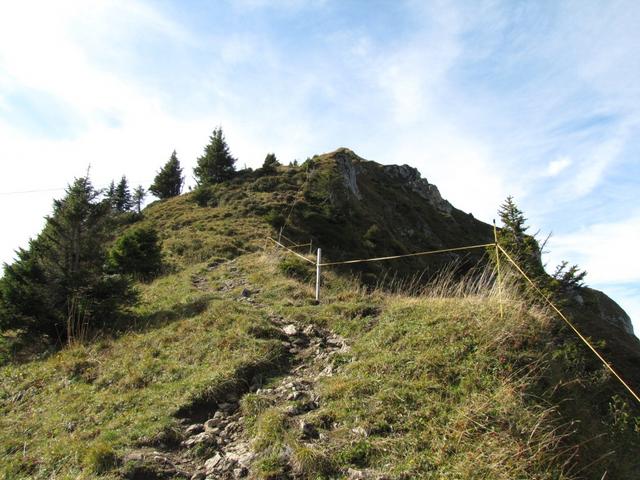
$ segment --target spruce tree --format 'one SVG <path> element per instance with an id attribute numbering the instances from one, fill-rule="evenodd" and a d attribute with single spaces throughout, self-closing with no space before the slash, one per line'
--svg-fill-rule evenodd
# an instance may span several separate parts
<path id="1" fill-rule="evenodd" d="M 115 206 L 116 190 L 115 182 L 112 180 L 110 184 L 105 193 L 105 199 L 109 205 L 112 210 L 115 210 Z"/>
<path id="2" fill-rule="evenodd" d="M 5 265 L 3 278 L 0 284 L 0 327 L 23 329 L 27 331 L 45 333 L 55 339 L 70 340 L 83 336 L 90 327 L 98 322 L 106 322 L 117 310 L 119 305 L 132 299 L 130 287 L 127 279 L 118 275 L 105 275 L 106 245 L 109 233 L 110 205 L 105 201 L 98 201 L 99 192 L 94 189 L 88 177 L 83 177 L 75 180 L 67 189 L 64 199 L 54 201 L 53 214 L 46 218 L 45 227 L 38 237 L 30 242 L 29 249 L 19 251 L 17 260 L 11 265 Z"/>
<path id="3" fill-rule="evenodd" d="M 142 205 L 146 196 L 146 192 L 142 185 L 140 185 L 134 189 L 132 200 L 133 200 L 133 203 L 136 208 L 138 214 L 142 213 L 141 212 Z"/>
<path id="4" fill-rule="evenodd" d="M 511 254 L 515 261 L 519 263 L 531 275 L 538 278 L 546 276 L 541 258 L 541 250 L 537 240 L 533 236 L 526 234 L 528 228 L 524 214 L 517 206 L 512 196 L 508 196 L 504 203 L 499 208 L 498 214 L 502 222 L 502 227 L 498 233 L 498 240 L 501 246 Z"/>
<path id="5" fill-rule="evenodd" d="M 123 175 L 115 190 L 114 201 L 114 210 L 120 213 L 130 211 L 133 205 L 131 195 L 126 177 Z"/>
<path id="6" fill-rule="evenodd" d="M 184 178 L 182 175 L 182 169 L 175 150 L 174 150 L 169 160 L 158 173 L 155 178 L 153 184 L 149 187 L 149 191 L 154 195 L 160 199 L 164 199 L 180 195 L 184 182 Z"/>
<path id="7" fill-rule="evenodd" d="M 262 171 L 267 174 L 275 173 L 277 170 L 277 168 L 280 164 L 276 157 L 274 153 L 270 153 L 266 155 L 262 168 Z"/>
<path id="8" fill-rule="evenodd" d="M 221 128 L 217 127 L 212 133 L 209 144 L 205 147 L 204 154 L 197 159 L 198 164 L 194 169 L 194 173 L 197 182 L 200 186 L 218 183 L 232 178 L 235 171 L 235 166 L 236 159 L 231 155 L 223 133 Z"/>
<path id="9" fill-rule="evenodd" d="M 586 271 L 581 271 L 578 265 L 569 266 L 568 262 L 564 261 L 559 264 L 552 275 L 546 273 L 545 266 L 542 262 L 542 249 L 535 236 L 526 233 L 529 228 L 526 224 L 526 219 L 523 213 L 516 204 L 513 197 L 509 196 L 501 206 L 498 213 L 502 222 L 502 227 L 498 232 L 498 242 L 509 254 L 514 261 L 518 264 L 546 295 L 554 297 L 559 301 L 564 300 L 563 295 L 567 293 L 583 287 Z"/>

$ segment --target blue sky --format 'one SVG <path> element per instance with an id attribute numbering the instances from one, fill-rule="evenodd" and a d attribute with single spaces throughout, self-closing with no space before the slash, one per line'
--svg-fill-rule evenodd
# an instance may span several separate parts
<path id="1" fill-rule="evenodd" d="M 490 222 L 504 197 L 513 194 L 535 230 L 554 233 L 548 245 L 550 265 L 567 258 L 588 270 L 588 283 L 611 294 L 636 320 L 636 331 L 640 331 L 640 221 L 640 55 L 640 4 L 633 1 L 504 1 L 359 1 L 245 0 L 233 1 L 119 1 L 2 2 L 0 11 L 0 210 L 5 228 L 0 239 L 0 261 L 10 261 L 13 250 L 38 232 L 57 192 L 10 194 L 6 192 L 59 188 L 91 166 L 92 178 L 100 186 L 125 173 L 133 183 L 147 185 L 174 148 L 189 171 L 215 126 L 221 125 L 240 165 L 258 166 L 270 150 L 287 162 L 347 145 L 363 157 L 385 163 L 405 163 L 415 166 L 456 206 Z"/>

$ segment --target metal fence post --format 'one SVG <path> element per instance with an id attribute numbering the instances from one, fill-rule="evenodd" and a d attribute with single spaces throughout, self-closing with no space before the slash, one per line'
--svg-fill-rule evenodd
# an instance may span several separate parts
<path id="1" fill-rule="evenodd" d="M 315 298 L 318 303 L 320 300 L 320 295 L 321 273 L 321 249 L 319 248 L 317 249 L 316 266 L 316 285 Z"/>

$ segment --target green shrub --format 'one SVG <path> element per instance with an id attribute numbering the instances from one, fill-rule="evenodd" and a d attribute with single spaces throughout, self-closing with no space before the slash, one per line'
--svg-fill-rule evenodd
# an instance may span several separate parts
<path id="1" fill-rule="evenodd" d="M 270 210 L 265 216 L 265 220 L 273 227 L 278 230 L 284 226 L 286 221 L 285 217 L 281 214 L 274 210 Z"/>
<path id="2" fill-rule="evenodd" d="M 192 193 L 192 200 L 200 206 L 203 207 L 216 207 L 218 204 L 218 200 L 214 192 L 212 187 L 208 186 L 200 186 L 195 189 Z"/>
<path id="3" fill-rule="evenodd" d="M 85 467 L 95 474 L 102 474 L 107 472 L 117 466 L 117 457 L 112 447 L 108 444 L 104 442 L 98 442 L 90 447 L 85 453 L 84 460 Z"/>
<path id="4" fill-rule="evenodd" d="M 107 266 L 112 273 L 130 274 L 143 279 L 149 279 L 158 274 L 162 266 L 161 249 L 159 242 L 158 235 L 154 228 L 141 226 L 129 230 L 116 240 L 114 245 L 109 252 L 107 260 Z"/>
<path id="5" fill-rule="evenodd" d="M 313 272 L 310 264 L 297 257 L 288 255 L 279 262 L 278 267 L 281 272 L 288 276 L 301 281 L 306 281 L 310 279 Z"/>
<path id="6" fill-rule="evenodd" d="M 263 177 L 259 178 L 252 184 L 250 188 L 254 191 L 259 192 L 270 192 L 274 191 L 281 180 L 279 176 L 269 176 L 267 177 Z"/>

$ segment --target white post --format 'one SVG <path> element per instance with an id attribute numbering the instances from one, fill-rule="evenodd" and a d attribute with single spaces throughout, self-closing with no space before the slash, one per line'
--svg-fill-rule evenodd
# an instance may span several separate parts
<path id="1" fill-rule="evenodd" d="M 313 253 L 312 252 L 313 246 L 312 237 L 310 240 L 310 245 L 309 254 Z"/>
<path id="2" fill-rule="evenodd" d="M 321 250 L 319 247 L 317 251 L 316 266 L 316 287 L 315 298 L 318 303 L 320 300 L 320 295 L 321 273 Z"/>
<path id="3" fill-rule="evenodd" d="M 282 243 L 281 239 L 282 235 L 282 232 L 284 227 L 281 227 L 279 231 L 278 242 L 281 243 Z"/>

